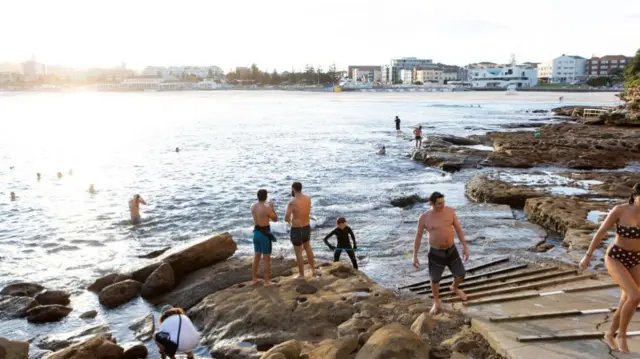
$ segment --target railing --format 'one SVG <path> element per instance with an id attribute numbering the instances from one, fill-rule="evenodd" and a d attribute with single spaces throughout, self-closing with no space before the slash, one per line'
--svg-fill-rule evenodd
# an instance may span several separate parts
<path id="1" fill-rule="evenodd" d="M 584 109 L 583 112 L 583 117 L 598 117 L 609 112 L 609 110 L 603 109 Z"/>

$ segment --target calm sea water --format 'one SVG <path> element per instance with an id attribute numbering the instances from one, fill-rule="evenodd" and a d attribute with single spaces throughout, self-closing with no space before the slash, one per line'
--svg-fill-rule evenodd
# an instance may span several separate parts
<path id="1" fill-rule="evenodd" d="M 161 93 L 129 93 L 0 94 L 0 287 L 15 281 L 29 281 L 72 292 L 73 313 L 61 323 L 34 326 L 22 320 L 0 321 L 0 336 L 27 339 L 43 333 L 73 330 L 88 325 L 76 317 L 85 310 L 97 309 L 100 315 L 88 324 L 108 323 L 121 341 L 131 339 L 127 324 L 152 309 L 140 299 L 113 311 L 101 311 L 96 296 L 83 290 L 99 275 L 126 267 L 137 267 L 144 263 L 137 255 L 228 230 L 239 244 L 238 255 L 252 254 L 250 206 L 259 188 L 267 188 L 280 216 L 284 214 L 292 181 L 300 181 L 313 199 L 313 245 L 319 258 L 332 258 L 320 238 L 331 230 L 336 217 L 346 216 L 369 262 L 361 269 L 388 287 L 409 277 L 424 278 L 426 272 L 412 269 L 407 252 L 411 250 L 417 215 L 425 206 L 404 210 L 391 207 L 389 201 L 396 196 L 443 191 L 449 204 L 457 207 L 469 238 L 480 238 L 471 245 L 476 260 L 529 245 L 536 240 L 540 230 L 521 222 L 504 222 L 512 213 L 469 204 L 463 195 L 464 183 L 472 171 L 450 175 L 409 160 L 412 143 L 408 141 L 413 126 L 423 124 L 426 134 L 443 133 L 463 136 L 501 129 L 499 125 L 542 117 L 524 111 L 550 108 L 557 106 L 558 93 L 521 93 L 512 97 L 501 93 L 423 93 L 389 94 L 224 91 L 220 92 Z M 565 104 L 614 104 L 614 94 L 564 94 Z M 141 207 L 143 224 L 130 225 L 127 201 L 138 192 L 149 204 Z M 282 223 L 272 225 L 279 238 L 273 252 L 292 256 L 292 250 Z M 396 134 L 393 119 L 397 114 L 402 119 L 402 134 Z M 389 155 L 381 157 L 375 153 L 384 144 Z M 13 203 L 8 198 L 12 190 L 20 197 Z M 97 193 L 89 194 L 89 185 L 94 183 Z M 514 236 L 528 239 L 514 243 Z"/>

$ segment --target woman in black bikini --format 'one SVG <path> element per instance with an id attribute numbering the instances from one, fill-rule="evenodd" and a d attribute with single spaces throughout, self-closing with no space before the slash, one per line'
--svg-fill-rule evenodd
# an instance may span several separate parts
<path id="1" fill-rule="evenodd" d="M 640 302 L 640 262 L 640 182 L 633 186 L 631 195 L 628 204 L 615 206 L 610 212 L 595 235 L 586 254 L 580 263 L 579 267 L 581 271 L 588 267 L 594 252 L 600 245 L 608 230 L 615 224 L 616 228 L 616 235 L 615 242 L 608 247 L 605 256 L 605 265 L 610 275 L 620 287 L 621 293 L 618 310 L 614 314 L 610 328 L 605 334 L 604 340 L 612 350 L 629 353 L 626 336 L 628 326 Z M 619 334 L 613 339 L 617 330 Z"/>

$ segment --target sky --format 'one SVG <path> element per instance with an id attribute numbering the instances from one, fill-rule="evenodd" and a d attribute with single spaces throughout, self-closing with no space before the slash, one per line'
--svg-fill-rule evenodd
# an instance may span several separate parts
<path id="1" fill-rule="evenodd" d="M 544 62 L 563 54 L 587 57 L 614 54 L 634 55 L 640 44 L 640 0 L 538 0 L 534 1 L 512 0 L 404 0 L 399 2 L 370 0 L 179 0 L 1 0 L 0 5 L 0 63 L 25 61 L 35 54 L 37 60 L 47 64 L 82 68 L 119 66 L 124 61 L 129 68 L 141 69 L 146 66 L 197 65 L 219 65 L 225 72 L 237 66 L 248 66 L 255 62 L 262 69 L 283 71 L 302 68 L 307 64 L 325 69 L 334 62 L 339 69 L 351 65 L 386 65 L 392 58 L 413 57 L 432 59 L 436 62 L 459 65 L 483 61 L 506 63 L 514 53 L 518 62 Z"/>

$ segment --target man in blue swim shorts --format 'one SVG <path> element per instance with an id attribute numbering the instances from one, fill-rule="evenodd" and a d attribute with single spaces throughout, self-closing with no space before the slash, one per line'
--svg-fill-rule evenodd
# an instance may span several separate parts
<path id="1" fill-rule="evenodd" d="M 277 240 L 270 230 L 270 220 L 274 221 L 278 221 L 277 213 L 276 215 L 273 201 L 270 201 L 268 205 L 265 203 L 268 195 L 266 189 L 260 189 L 257 193 L 258 201 L 251 206 L 251 211 L 254 224 L 253 238 L 254 250 L 254 259 L 252 267 L 252 285 L 259 284 L 258 274 L 261 257 L 264 255 L 264 282 L 266 287 L 271 286 L 270 277 L 270 270 L 272 246 L 272 241 Z"/>

